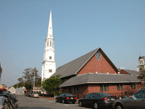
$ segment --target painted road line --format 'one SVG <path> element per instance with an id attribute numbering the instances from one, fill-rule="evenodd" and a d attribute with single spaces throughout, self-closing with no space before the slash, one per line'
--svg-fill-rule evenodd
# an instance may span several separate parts
<path id="1" fill-rule="evenodd" d="M 70 106 L 68 104 L 64 104 L 66 106 Z"/>

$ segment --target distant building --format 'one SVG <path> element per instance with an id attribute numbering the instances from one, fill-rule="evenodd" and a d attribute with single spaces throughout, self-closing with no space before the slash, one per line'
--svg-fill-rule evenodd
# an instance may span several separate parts
<path id="1" fill-rule="evenodd" d="M 139 66 L 137 66 L 137 71 L 139 72 L 144 68 L 145 70 L 145 56 L 140 56 L 138 60 L 139 62 Z"/>
<path id="2" fill-rule="evenodd" d="M 15 94 L 16 94 L 16 89 L 12 86 L 10 86 L 7 91 L 10 91 L 10 93 Z"/>
<path id="3" fill-rule="evenodd" d="M 25 94 L 26 88 L 24 87 L 19 87 L 21 88 L 16 88 L 16 94 L 19 95 L 24 95 Z"/>
<path id="4" fill-rule="evenodd" d="M 104 52 L 101 48 L 98 48 L 94 50 L 70 62 L 57 68 L 56 72 L 53 76 L 60 74 L 62 76 L 60 77 L 63 81 L 64 82 L 60 85 L 61 91 L 62 93 L 67 92 L 77 96 L 77 98 L 81 98 L 85 96 L 86 94 L 94 92 L 103 92 L 111 94 L 113 96 L 124 96 L 126 91 L 129 93 L 127 94 L 132 94 L 137 91 L 138 91 L 139 88 L 142 88 L 142 84 L 141 83 L 137 78 L 138 72 L 132 70 L 128 70 L 120 69 L 120 72 L 113 63 Z"/>

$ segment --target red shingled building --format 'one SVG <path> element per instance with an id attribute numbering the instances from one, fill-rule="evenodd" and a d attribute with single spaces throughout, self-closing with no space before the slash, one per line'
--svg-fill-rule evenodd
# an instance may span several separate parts
<path id="1" fill-rule="evenodd" d="M 118 69 L 116 67 L 104 52 L 101 48 L 98 48 L 94 50 L 70 62 L 58 68 L 57 67 L 56 73 L 52 76 L 59 74 L 62 76 L 60 77 L 64 82 L 64 83 L 60 85 L 62 93 L 67 92 L 72 94 L 80 98 L 84 96 L 89 93 L 96 92 L 103 92 L 108 93 L 114 96 L 124 96 L 126 91 L 128 94 L 132 94 L 137 91 L 138 91 L 139 88 L 142 88 L 142 84 L 141 83 L 137 78 L 138 72 L 131 70 L 122 70 L 118 71 Z"/>

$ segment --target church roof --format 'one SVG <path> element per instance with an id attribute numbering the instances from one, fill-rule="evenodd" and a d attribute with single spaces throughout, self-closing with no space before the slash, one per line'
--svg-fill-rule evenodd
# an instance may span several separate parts
<path id="1" fill-rule="evenodd" d="M 82 68 L 82 66 L 83 68 L 85 64 L 86 65 L 89 60 L 96 54 L 96 52 L 100 50 L 102 54 L 103 54 L 106 59 L 115 70 L 117 73 L 118 71 L 118 69 L 116 67 L 107 56 L 103 51 L 101 48 L 98 48 L 94 50 L 76 59 L 66 64 L 61 66 L 58 68 L 57 67 L 56 73 L 53 74 L 53 76 L 60 74 L 62 76 L 59 78 L 63 78 L 67 77 L 72 76 L 78 75 L 77 74 Z"/>
<path id="2" fill-rule="evenodd" d="M 90 84 L 97 84 L 95 83 L 99 84 L 102 83 L 100 84 L 105 83 L 131 83 L 140 82 L 137 78 L 138 72 L 131 70 L 124 70 L 129 73 L 129 75 L 123 74 L 107 74 L 101 73 L 103 74 L 99 73 L 95 74 L 96 73 L 90 73 L 82 75 L 80 75 L 73 77 L 66 81 L 58 87 L 64 87 L 77 85 Z"/>

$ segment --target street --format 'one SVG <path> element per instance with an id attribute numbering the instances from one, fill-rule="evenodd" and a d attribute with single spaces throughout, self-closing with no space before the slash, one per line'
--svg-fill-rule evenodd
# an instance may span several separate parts
<path id="1" fill-rule="evenodd" d="M 25 96 L 21 95 L 23 96 L 17 96 L 18 102 L 18 106 L 19 108 L 17 109 L 90 109 L 92 108 L 83 107 L 79 107 L 79 105 L 77 104 L 68 104 L 56 103 L 55 100 L 49 100 L 41 98 L 33 98 Z"/>

